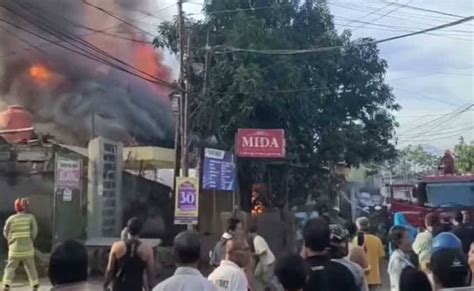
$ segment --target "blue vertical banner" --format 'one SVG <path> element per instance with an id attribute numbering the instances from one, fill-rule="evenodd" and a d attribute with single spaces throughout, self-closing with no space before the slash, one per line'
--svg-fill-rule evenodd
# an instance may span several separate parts
<path id="1" fill-rule="evenodd" d="M 203 189 L 209 190 L 224 191 L 233 191 L 235 186 L 236 170 L 234 156 L 231 152 L 208 148 L 205 148 L 204 157 L 203 175 L 202 180 L 202 185 Z"/>

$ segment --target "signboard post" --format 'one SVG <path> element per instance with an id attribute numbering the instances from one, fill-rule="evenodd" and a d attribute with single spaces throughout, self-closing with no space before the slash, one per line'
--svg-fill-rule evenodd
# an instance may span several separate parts
<path id="1" fill-rule="evenodd" d="M 206 148 L 204 152 L 204 159 L 202 183 L 202 188 L 207 190 L 222 191 L 233 191 L 235 186 L 235 168 L 234 155 L 230 152 L 214 149 Z"/>
<path id="2" fill-rule="evenodd" d="M 56 177 L 55 181 L 56 193 L 63 196 L 63 201 L 72 201 L 72 194 L 73 190 L 81 190 L 81 163 L 82 163 L 80 159 L 73 159 L 61 156 L 58 155 L 56 159 Z"/>
<path id="3" fill-rule="evenodd" d="M 53 243 L 67 239 L 74 239 L 79 238 L 82 232 L 81 224 L 82 216 L 82 159 L 74 155 L 64 155 L 56 154 L 55 161 L 55 178 L 53 208 Z M 78 227 L 69 227 L 75 225 Z"/>
<path id="4" fill-rule="evenodd" d="M 237 135 L 236 148 L 237 154 L 239 157 L 248 158 L 273 159 L 284 159 L 286 155 L 286 147 L 285 134 L 283 129 L 238 129 Z"/>
<path id="5" fill-rule="evenodd" d="M 192 225 L 196 225 L 198 222 L 199 196 L 199 179 L 194 177 L 176 177 L 175 213 L 174 224 Z"/>

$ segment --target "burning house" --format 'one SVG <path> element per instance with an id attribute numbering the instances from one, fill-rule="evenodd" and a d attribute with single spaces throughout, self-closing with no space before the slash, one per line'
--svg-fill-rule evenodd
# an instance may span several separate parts
<path id="1" fill-rule="evenodd" d="M 164 237 L 172 227 L 173 203 L 169 187 L 142 175 L 144 169 L 164 167 L 173 168 L 174 158 L 174 142 L 174 122 L 169 95 L 173 86 L 170 82 L 172 71 L 165 63 L 163 54 L 155 49 L 151 43 L 153 30 L 143 21 L 151 18 L 142 11 L 159 11 L 159 1 L 87 0 L 0 1 L 0 110 L 6 109 L 7 115 L 0 117 L 0 184 L 3 188 L 0 194 L 0 221 L 11 212 L 11 202 L 19 195 L 31 196 L 32 211 L 39 219 L 41 247 L 46 251 L 52 242 L 53 232 L 64 237 L 86 237 L 88 202 L 92 198 L 90 182 L 96 173 L 90 170 L 91 154 L 87 147 L 91 139 L 99 136 L 124 145 L 123 155 L 116 157 L 124 167 L 116 170 L 122 173 L 119 184 L 121 210 L 115 226 L 121 227 L 122 221 L 133 215 L 142 216 L 150 236 Z M 78 192 L 57 191 L 57 171 L 58 157 L 66 157 L 81 163 Z M 72 234 L 68 228 L 58 229 L 58 219 L 78 226 Z M 70 197 L 79 197 L 78 205 L 72 213 L 69 208 L 75 200 Z"/>
<path id="2" fill-rule="evenodd" d="M 95 1 L 22 0 L 18 1 L 1 1 L 0 6 L 0 98 L 3 105 L 21 105 L 32 113 L 36 133 L 54 135 L 59 141 L 85 146 L 92 136 L 101 136 L 131 144 L 141 144 L 167 146 L 173 146 L 174 122 L 169 99 L 171 70 L 163 62 L 163 55 L 155 50 L 151 43 L 153 35 L 141 27 L 144 16 L 141 9 L 152 9 L 151 1 Z"/>

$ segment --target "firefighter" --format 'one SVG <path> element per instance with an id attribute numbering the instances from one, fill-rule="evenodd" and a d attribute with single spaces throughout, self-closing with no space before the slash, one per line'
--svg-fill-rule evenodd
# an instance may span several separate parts
<path id="1" fill-rule="evenodd" d="M 8 242 L 9 248 L 8 259 L 3 278 L 4 290 L 10 290 L 10 286 L 14 278 L 16 270 L 21 263 L 23 264 L 28 276 L 31 286 L 33 290 L 38 290 L 39 284 L 34 257 L 35 254 L 33 242 L 37 235 L 37 224 L 33 215 L 26 212 L 29 202 L 29 200 L 25 198 L 18 198 L 15 202 L 14 208 L 17 213 L 9 217 L 6 222 L 3 233 Z"/>

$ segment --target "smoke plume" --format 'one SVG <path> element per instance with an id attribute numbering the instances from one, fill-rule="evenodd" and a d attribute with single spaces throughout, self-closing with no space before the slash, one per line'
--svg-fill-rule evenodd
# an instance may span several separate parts
<path id="1" fill-rule="evenodd" d="M 21 104 L 33 114 L 36 132 L 50 134 L 67 143 L 83 145 L 94 135 L 100 135 L 112 139 L 132 143 L 162 145 L 172 145 L 174 122 L 169 98 L 170 88 L 157 84 L 157 79 L 169 81 L 171 71 L 163 62 L 163 56 L 152 47 L 151 42 L 156 27 L 151 26 L 157 19 L 149 19 L 153 9 L 160 10 L 147 1 L 113 0 L 21 0 L 0 0 L 0 102 L 4 105 Z"/>

